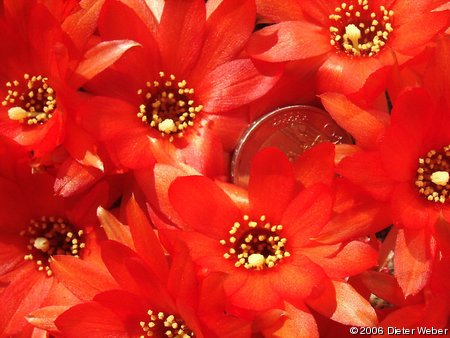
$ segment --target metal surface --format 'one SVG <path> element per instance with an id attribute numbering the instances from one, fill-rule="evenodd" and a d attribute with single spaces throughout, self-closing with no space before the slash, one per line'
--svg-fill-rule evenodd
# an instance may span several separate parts
<path id="1" fill-rule="evenodd" d="M 274 146 L 280 149 L 292 160 L 296 159 L 298 155 L 316 144 L 326 141 L 336 144 L 343 143 L 353 143 L 351 136 L 344 130 L 337 125 L 327 112 L 312 106 L 296 105 L 277 109 L 259 118 L 252 123 L 243 134 L 236 148 L 232 159 L 231 168 L 231 177 L 234 184 L 244 187 L 247 187 L 251 160 L 255 153 L 261 149 Z"/>

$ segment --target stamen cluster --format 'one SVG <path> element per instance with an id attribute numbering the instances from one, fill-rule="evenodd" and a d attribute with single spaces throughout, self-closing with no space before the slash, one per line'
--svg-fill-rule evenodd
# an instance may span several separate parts
<path id="1" fill-rule="evenodd" d="M 20 231 L 20 236 L 29 238 L 27 246 L 29 253 L 24 256 L 25 261 L 35 261 L 39 271 L 45 272 L 48 276 L 52 276 L 52 271 L 49 265 L 53 255 L 71 255 L 79 258 L 80 250 L 85 247 L 83 230 L 75 230 L 74 227 L 63 219 L 51 216 L 53 217 L 43 217 L 39 220 L 30 219 L 30 225 L 24 230 Z"/>
<path id="2" fill-rule="evenodd" d="M 6 83 L 7 91 L 8 94 L 2 102 L 3 107 L 10 106 L 8 113 L 9 118 L 30 125 L 43 124 L 51 118 L 53 113 L 56 108 L 56 104 L 55 93 L 52 87 L 47 83 L 48 78 L 41 75 L 31 76 L 26 72 L 23 77 L 25 81 L 21 83 L 20 81 L 16 80 Z"/>
<path id="3" fill-rule="evenodd" d="M 334 46 L 339 50 L 346 52 L 348 54 L 358 56 L 372 56 L 378 53 L 385 45 L 390 35 L 393 31 L 393 26 L 392 26 L 394 11 L 386 9 L 384 6 L 380 6 L 378 10 L 373 10 L 370 8 L 368 0 L 358 0 L 356 4 L 343 2 L 340 7 L 336 7 L 334 13 L 328 17 L 331 21 L 330 28 L 331 37 L 330 44 Z"/>
<path id="4" fill-rule="evenodd" d="M 248 215 L 244 215 L 243 219 L 247 224 L 242 227 L 240 222 L 235 222 L 229 232 L 230 236 L 228 241 L 224 239 L 220 240 L 221 244 L 229 247 L 229 251 L 224 254 L 224 258 L 229 259 L 233 258 L 236 259 L 235 266 L 238 267 L 242 266 L 248 269 L 255 269 L 259 270 L 267 268 L 272 268 L 284 258 L 290 256 L 290 254 L 285 247 L 287 240 L 279 235 L 284 226 L 280 225 L 271 225 L 271 223 L 266 221 L 266 216 L 261 216 L 258 221 L 252 221 Z"/>
<path id="5" fill-rule="evenodd" d="M 185 324 L 183 320 L 178 318 L 171 314 L 167 315 L 163 312 L 154 313 L 151 309 L 147 313 L 150 317 L 150 321 L 147 322 L 143 321 L 140 322 L 140 325 L 145 334 L 140 336 L 141 338 L 148 337 L 165 337 L 184 338 L 195 337 L 195 335 Z"/>
<path id="6" fill-rule="evenodd" d="M 137 94 L 143 97 L 144 103 L 140 105 L 137 115 L 141 120 L 160 132 L 162 136 L 169 135 L 169 140 L 173 141 L 175 135 L 181 138 L 187 128 L 194 125 L 194 120 L 197 114 L 203 110 L 203 105 L 194 105 L 194 89 L 187 87 L 187 82 L 183 80 L 177 83 L 175 75 L 171 74 L 167 80 L 165 73 L 159 71 L 160 81 L 146 82 L 146 88 L 137 90 Z"/>
<path id="7" fill-rule="evenodd" d="M 419 158 L 419 166 L 417 170 L 417 178 L 415 184 L 419 189 L 419 193 L 425 196 L 430 201 L 444 203 L 449 201 L 450 181 L 449 183 L 450 163 L 450 145 L 443 147 L 440 151 L 432 150 L 429 151 L 424 158 Z"/>

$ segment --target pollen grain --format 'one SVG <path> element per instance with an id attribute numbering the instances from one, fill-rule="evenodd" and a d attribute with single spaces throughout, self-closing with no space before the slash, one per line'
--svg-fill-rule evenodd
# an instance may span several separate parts
<path id="1" fill-rule="evenodd" d="M 168 76 L 161 70 L 158 80 L 146 82 L 145 88 L 137 90 L 137 94 L 141 97 L 143 103 L 139 107 L 139 111 L 136 116 L 143 122 L 149 125 L 160 133 L 162 137 L 168 137 L 171 143 L 175 136 L 181 138 L 189 127 L 193 127 L 195 118 L 203 109 L 202 105 L 195 104 L 195 93 L 194 88 L 188 88 L 186 80 L 177 81 L 175 75 L 171 74 Z"/>
<path id="2" fill-rule="evenodd" d="M 344 2 L 339 6 L 335 8 L 334 13 L 329 15 L 330 23 L 329 31 L 331 35 L 330 44 L 340 51 L 353 56 L 370 57 L 378 54 L 386 44 L 390 35 L 393 31 L 393 21 L 394 11 L 386 9 L 386 7 L 381 5 L 376 9 L 372 9 L 368 0 L 348 1 Z"/>
<path id="3" fill-rule="evenodd" d="M 33 125 L 41 125 L 51 119 L 56 108 L 56 98 L 54 89 L 48 83 L 48 78 L 41 75 L 33 76 L 26 73 L 23 76 L 23 81 L 14 80 L 6 83 L 7 95 L 2 102 L 2 106 L 7 107 L 9 119 L 32 126 Z"/>
<path id="4" fill-rule="evenodd" d="M 287 239 L 281 236 L 283 225 L 273 225 L 266 220 L 266 216 L 262 216 L 257 220 L 251 220 L 248 215 L 244 215 L 242 224 L 238 221 L 234 223 L 230 230 L 228 239 L 222 239 L 219 241 L 221 245 L 228 247 L 228 251 L 223 255 L 226 260 L 235 260 L 234 266 L 238 268 L 242 266 L 247 269 L 252 269 L 261 270 L 275 267 L 282 260 L 290 255 L 285 246 Z"/>
<path id="5" fill-rule="evenodd" d="M 447 203 L 450 199 L 449 195 L 450 191 L 450 145 L 442 147 L 440 150 L 431 150 L 423 157 L 419 159 L 415 184 L 418 189 L 419 193 L 429 201 L 441 203 Z"/>

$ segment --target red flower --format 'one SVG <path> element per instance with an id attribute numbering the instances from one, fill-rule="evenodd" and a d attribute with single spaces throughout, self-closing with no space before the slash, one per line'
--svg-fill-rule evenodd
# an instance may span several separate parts
<path id="1" fill-rule="evenodd" d="M 279 150 L 265 149 L 256 156 L 252 164 L 249 187 L 249 208 L 239 207 L 216 185 L 205 177 L 193 176 L 176 178 L 170 187 L 169 198 L 176 212 L 185 223 L 185 231 L 167 230 L 161 233 L 162 239 L 169 242 L 181 237 L 188 245 L 194 260 L 206 274 L 215 271 L 227 272 L 224 288 L 231 304 L 235 307 L 253 311 L 262 311 L 274 308 L 286 309 L 290 314 L 290 321 L 282 331 L 285 335 L 296 326 L 302 317 L 308 328 L 302 336 L 317 336 L 316 324 L 305 303 L 335 320 L 347 323 L 372 323 L 376 320 L 369 305 L 348 285 L 342 282 L 341 278 L 357 273 L 372 265 L 376 254 L 365 244 L 358 241 L 347 243 L 337 240 L 333 241 L 324 236 L 323 241 L 332 244 L 321 244 L 312 239 L 319 236 L 330 220 L 333 209 L 333 193 L 328 185 L 316 182 L 321 177 L 326 183 L 333 174 L 333 161 L 322 161 L 311 154 L 310 168 L 307 164 L 302 166 L 304 173 L 297 176 L 306 188 L 302 189 L 287 158 Z M 358 307 L 361 315 L 349 314 L 342 305 L 351 299 Z M 332 145 L 323 145 L 314 155 L 334 154 Z M 315 171 L 312 166 L 327 162 L 328 166 Z M 347 238 L 352 238 L 353 229 Z M 345 260 L 352 257 L 351 263 Z"/>
<path id="2" fill-rule="evenodd" d="M 101 168 L 101 163 L 96 156 L 96 149 L 88 135 L 75 127 L 76 123 L 75 112 L 84 95 L 77 91 L 85 82 L 110 65 L 120 57 L 124 51 L 137 44 L 129 41 L 111 41 L 93 45 L 88 42 L 94 31 L 99 11 L 98 5 L 82 8 L 70 15 L 65 14 L 60 18 L 55 18 L 47 7 L 38 1 L 20 1 L 6 1 L 4 13 L 0 18 L 0 37 L 3 47 L 0 53 L 0 61 L 2 65 L 0 72 L 1 85 L 0 92 L 2 103 L 0 107 L 0 133 L 31 150 L 36 157 L 42 157 L 64 142 L 69 154 L 82 163 Z M 65 11 L 55 6 L 57 12 Z M 65 20 L 61 24 L 58 19 Z"/>
<path id="3" fill-rule="evenodd" d="M 448 317 L 450 312 L 449 301 L 450 292 L 448 285 L 449 272 L 448 265 L 449 261 L 447 256 L 436 257 L 433 263 L 433 272 L 430 278 L 430 283 L 419 293 L 415 296 L 410 296 L 405 299 L 403 293 L 396 280 L 391 276 L 385 273 L 371 271 L 363 274 L 363 281 L 367 286 L 371 292 L 381 298 L 389 306 L 379 311 L 383 317 L 380 324 L 384 329 L 386 334 L 389 327 L 394 327 L 416 330 L 416 335 L 418 327 L 428 328 L 443 329 L 448 328 Z"/>
<path id="4" fill-rule="evenodd" d="M 435 252 L 434 227 L 440 216 L 450 221 L 450 201 L 449 197 L 450 187 L 449 175 L 450 169 L 450 140 L 448 131 L 450 126 L 449 110 L 445 104 L 437 107 L 424 89 L 412 89 L 403 93 L 395 102 L 389 128 L 374 115 L 353 104 L 341 96 L 333 94 L 322 95 L 323 103 L 338 122 L 348 123 L 347 116 L 352 115 L 355 128 L 358 124 L 370 126 L 357 134 L 357 143 L 364 147 L 341 161 L 337 171 L 370 192 L 376 199 L 389 202 L 394 225 L 403 228 L 397 238 L 395 262 L 395 272 L 401 286 L 406 295 L 417 293 L 427 282 Z M 371 117 L 368 123 L 364 116 Z"/>
<path id="5" fill-rule="evenodd" d="M 377 93 L 386 86 L 388 66 L 392 66 L 397 62 L 401 64 L 418 54 L 436 34 L 448 27 L 449 11 L 431 12 L 437 5 L 432 0 L 421 1 L 412 9 L 409 1 L 401 0 L 377 1 L 373 0 L 329 1 L 313 1 L 287 2 L 283 11 L 277 10 L 274 18 L 287 20 L 265 28 L 255 34 L 249 46 L 250 53 L 259 59 L 269 61 L 280 61 L 301 60 L 313 57 L 326 57 L 325 61 L 319 69 L 316 77 L 319 92 L 333 91 L 349 94 L 357 92 L 364 88 L 371 90 L 365 94 Z M 277 6 L 271 1 L 267 6 Z"/>
<path id="6" fill-rule="evenodd" d="M 0 282 L 2 286 L 0 293 L 0 302 L 4 305 L 0 306 L 0 336 L 8 336 L 20 332 L 26 325 L 25 316 L 42 306 L 66 306 L 79 302 L 78 298 L 73 295 L 54 278 L 55 272 L 50 263 L 56 256 L 72 257 L 77 262 L 85 260 L 97 270 L 101 269 L 97 262 L 99 257 L 96 247 L 96 237 L 92 229 L 93 223 L 86 222 L 86 218 L 80 217 L 80 211 L 93 201 L 79 201 L 78 205 L 72 204 L 73 208 L 70 212 L 66 201 L 53 196 L 53 177 L 44 173 L 31 176 L 28 167 L 23 164 L 27 159 L 20 150 L 16 151 L 13 147 L 7 146 L 1 152 L 2 164 L 0 168 L 0 199 L 2 206 L 0 213 Z M 62 266 L 71 265 L 70 260 Z"/>
<path id="7" fill-rule="evenodd" d="M 222 125 L 233 119 L 226 116 L 232 111 L 243 106 L 265 94 L 276 82 L 280 74 L 280 67 L 254 61 L 242 55 L 243 48 L 253 29 L 255 18 L 255 7 L 253 1 L 223 1 L 208 14 L 203 0 L 176 0 L 165 3 L 159 24 L 149 8 L 132 9 L 117 1 L 107 1 L 99 20 L 99 31 L 102 38 L 107 39 L 129 38 L 140 43 L 142 48 L 132 50 L 111 69 L 101 74 L 88 84 L 87 88 L 95 93 L 122 99 L 116 100 L 103 98 L 90 102 L 88 106 L 96 105 L 96 114 L 85 113 L 86 129 L 97 131 L 99 140 L 106 142 L 112 156 L 121 167 L 134 168 L 147 166 L 155 160 L 165 162 L 168 153 L 173 165 L 184 161 L 204 174 L 211 175 L 223 174 L 223 146 L 214 129 L 219 123 L 222 127 L 217 128 L 230 134 L 239 132 Z"/>
<path id="8" fill-rule="evenodd" d="M 166 256 L 153 229 L 132 197 L 126 204 L 126 212 L 129 228 L 118 221 L 112 214 L 100 208 L 98 213 L 107 234 L 111 240 L 102 243 L 102 257 L 111 274 L 121 287 L 112 289 L 108 284 L 101 286 L 93 275 L 86 274 L 82 265 L 67 270 L 61 280 L 73 291 L 84 287 L 74 283 L 71 276 L 77 274 L 84 273 L 88 285 L 100 285 L 99 289 L 93 300 L 73 307 L 58 317 L 56 324 L 65 337 L 78 337 L 81 331 L 90 337 L 104 337 L 110 335 L 116 335 L 122 337 L 134 337 L 144 335 L 152 336 L 185 337 L 242 337 L 251 335 L 249 324 L 224 314 L 222 305 L 224 301 L 223 292 L 217 285 L 224 278 L 219 275 L 212 276 L 200 283 L 196 280 L 192 264 L 184 246 L 179 243 L 171 248 L 171 257 Z"/>

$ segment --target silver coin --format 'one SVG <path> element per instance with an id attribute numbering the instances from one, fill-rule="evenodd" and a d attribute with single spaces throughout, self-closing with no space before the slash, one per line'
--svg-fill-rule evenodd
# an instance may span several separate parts
<path id="1" fill-rule="evenodd" d="M 328 113 L 316 107 L 301 105 L 296 105 L 277 109 L 261 117 L 253 122 L 242 135 L 234 152 L 231 164 L 231 177 L 234 184 L 244 187 L 248 186 L 248 179 L 251 161 L 254 155 L 260 150 L 267 147 L 277 147 L 283 151 L 288 157 L 292 161 L 298 157 L 301 153 L 315 145 L 327 141 L 335 144 L 346 143 L 350 144 L 353 143 L 352 137 L 335 122 Z"/>

